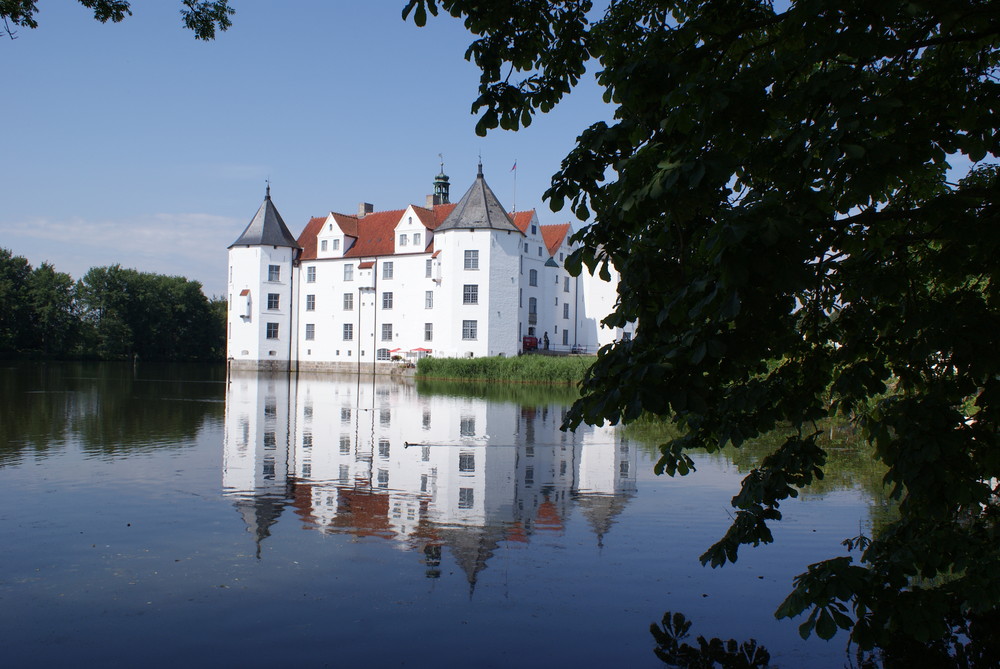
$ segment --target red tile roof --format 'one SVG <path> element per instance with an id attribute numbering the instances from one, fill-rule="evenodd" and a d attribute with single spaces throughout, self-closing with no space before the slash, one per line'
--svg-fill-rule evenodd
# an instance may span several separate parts
<path id="1" fill-rule="evenodd" d="M 317 258 L 317 234 L 321 229 L 327 217 L 313 217 L 309 221 L 297 240 L 298 244 L 303 248 L 300 258 L 305 260 Z"/>
<path id="2" fill-rule="evenodd" d="M 528 228 L 536 210 L 528 210 L 530 211 L 514 212 L 512 218 L 515 225 L 520 229 L 522 233 L 527 234 Z"/>
<path id="3" fill-rule="evenodd" d="M 245 296 L 250 294 L 250 290 L 248 289 L 244 289 L 240 292 L 240 296 Z"/>
<path id="4" fill-rule="evenodd" d="M 394 230 L 406 209 L 370 213 L 361 218 L 333 212 L 330 214 L 345 235 L 356 238 L 355 242 L 343 257 L 377 257 L 395 254 Z M 317 259 L 317 237 L 327 217 L 311 219 L 299 237 L 298 244 L 303 247 L 302 260 Z M 427 230 L 437 229 L 454 208 L 455 204 L 435 205 L 432 209 L 413 205 L 414 213 Z M 428 239 L 426 247 L 410 253 L 429 252 L 433 250 L 433 241 Z"/>
<path id="5" fill-rule="evenodd" d="M 371 269 L 374 265 L 374 261 L 365 261 L 360 263 L 359 262 L 358 268 L 361 269 Z"/>
<path id="6" fill-rule="evenodd" d="M 562 223 L 564 224 L 544 225 L 540 226 L 544 242 L 548 250 L 550 256 L 554 256 L 565 239 L 570 228 L 570 223 Z"/>

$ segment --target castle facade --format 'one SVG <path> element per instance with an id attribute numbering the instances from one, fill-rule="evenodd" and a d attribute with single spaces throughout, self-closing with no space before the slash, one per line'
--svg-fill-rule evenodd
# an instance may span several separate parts
<path id="1" fill-rule="evenodd" d="M 336 213 L 310 219 L 296 239 L 286 226 L 268 193 L 255 216 L 229 250 L 227 355 L 232 368 L 317 371 L 366 371 L 429 355 L 440 357 L 512 356 L 534 347 L 559 352 L 594 352 L 601 346 L 631 334 L 628 330 L 604 328 L 599 322 L 612 311 L 617 294 L 614 274 L 610 282 L 585 274 L 573 278 L 563 267 L 572 249 L 569 224 L 541 225 L 534 210 L 508 214 L 486 182 L 480 166 L 472 185 L 457 203 L 450 203 L 448 176 L 439 173 L 424 206 L 410 205 L 403 209 L 380 211 L 363 202 L 355 216 Z"/>

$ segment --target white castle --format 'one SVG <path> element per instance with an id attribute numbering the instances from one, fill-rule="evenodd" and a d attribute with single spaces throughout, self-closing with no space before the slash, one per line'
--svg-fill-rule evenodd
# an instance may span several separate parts
<path id="1" fill-rule="evenodd" d="M 612 311 L 617 295 L 616 274 L 607 282 L 586 274 L 572 278 L 563 263 L 575 246 L 569 242 L 570 224 L 541 225 L 534 210 L 508 214 L 484 179 L 481 163 L 475 181 L 458 203 L 449 202 L 449 177 L 439 172 L 425 206 L 408 205 L 405 209 L 376 212 L 371 204 L 362 202 L 356 215 L 333 213 L 311 219 L 297 239 L 292 236 L 271 200 L 269 186 L 264 201 L 246 229 L 229 248 L 227 355 L 232 368 L 316 371 L 358 371 L 430 355 L 441 357 L 513 356 L 536 345 L 558 352 L 595 352 L 600 346 L 631 335 L 630 329 L 606 328 L 599 322 Z"/>

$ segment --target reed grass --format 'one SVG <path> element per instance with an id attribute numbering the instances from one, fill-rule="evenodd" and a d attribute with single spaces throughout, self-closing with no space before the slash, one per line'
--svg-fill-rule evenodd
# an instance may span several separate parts
<path id="1" fill-rule="evenodd" d="M 563 384 L 576 384 L 582 380 L 585 371 L 596 359 L 592 356 L 560 356 L 525 355 L 514 357 L 448 358 L 424 358 L 418 361 L 416 376 L 442 379 Z"/>

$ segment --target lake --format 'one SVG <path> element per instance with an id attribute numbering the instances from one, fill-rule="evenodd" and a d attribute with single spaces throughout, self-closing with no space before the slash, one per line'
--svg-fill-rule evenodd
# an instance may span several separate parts
<path id="1" fill-rule="evenodd" d="M 223 366 L 7 363 L 0 368 L 0 565 L 0 614 L 5 666 L 332 666 L 358 662 L 370 666 L 658 667 L 648 626 L 668 611 L 682 611 L 693 623 L 692 636 L 754 638 L 771 652 L 773 667 L 844 667 L 846 638 L 800 640 L 796 621 L 774 621 L 773 612 L 807 564 L 845 553 L 840 541 L 870 529 L 877 503 L 851 476 L 781 505 L 786 519 L 774 525 L 775 544 L 742 550 L 738 563 L 714 570 L 700 565 L 698 556 L 725 532 L 733 511 L 728 504 L 747 468 L 722 454 L 694 454 L 698 472 L 679 479 L 654 476 L 655 446 L 616 426 L 558 430 L 572 395 L 560 388 L 408 382 L 370 376 L 227 374 Z"/>

